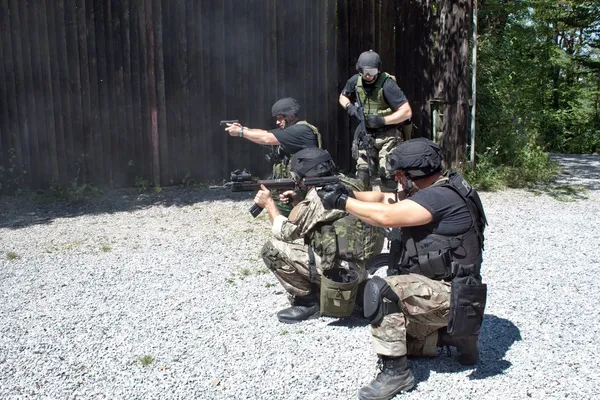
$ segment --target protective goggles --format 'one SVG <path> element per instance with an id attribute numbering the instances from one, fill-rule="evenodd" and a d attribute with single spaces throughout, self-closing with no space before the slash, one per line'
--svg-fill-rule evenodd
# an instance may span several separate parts
<path id="1" fill-rule="evenodd" d="M 360 76 L 365 77 L 373 77 L 377 75 L 379 71 L 378 70 L 377 68 L 361 68 L 359 71 Z"/>

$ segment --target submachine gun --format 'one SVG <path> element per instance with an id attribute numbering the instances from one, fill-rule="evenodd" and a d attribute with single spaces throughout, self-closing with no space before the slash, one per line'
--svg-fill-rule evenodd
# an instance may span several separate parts
<path id="1" fill-rule="evenodd" d="M 258 191 L 262 184 L 270 190 L 293 190 L 298 186 L 294 180 L 287 178 L 268 180 L 262 180 L 254 179 L 251 173 L 245 169 L 240 171 L 239 169 L 232 172 L 230 176 L 230 181 L 226 182 L 222 185 L 217 185 L 209 186 L 209 189 L 219 189 L 230 188 L 232 192 L 243 192 Z M 338 176 L 327 176 L 325 177 L 308 177 L 301 179 L 304 185 L 309 186 L 320 187 L 340 182 Z M 252 216 L 256 218 L 264 209 L 255 203 L 249 210 Z"/>

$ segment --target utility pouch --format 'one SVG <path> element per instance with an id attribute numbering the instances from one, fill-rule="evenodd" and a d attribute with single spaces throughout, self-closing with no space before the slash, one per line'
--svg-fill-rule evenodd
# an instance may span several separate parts
<path id="1" fill-rule="evenodd" d="M 482 283 L 476 274 L 474 265 L 463 266 L 452 262 L 452 269 L 458 271 L 451 283 L 451 292 L 449 316 L 447 331 L 450 335 L 457 337 L 474 336 L 478 335 L 481 327 L 486 303 L 487 291 L 487 285 Z"/>
<path id="2" fill-rule="evenodd" d="M 441 280 L 446 278 L 450 275 L 450 271 L 447 266 L 451 264 L 451 258 L 449 249 L 439 249 L 418 256 L 418 263 L 420 271 L 413 271 L 434 280 Z"/>
<path id="3" fill-rule="evenodd" d="M 320 312 L 322 316 L 341 317 L 346 317 L 351 315 L 353 311 L 357 293 L 359 280 L 357 271 L 336 267 L 323 272 L 321 279 L 320 296 Z"/>

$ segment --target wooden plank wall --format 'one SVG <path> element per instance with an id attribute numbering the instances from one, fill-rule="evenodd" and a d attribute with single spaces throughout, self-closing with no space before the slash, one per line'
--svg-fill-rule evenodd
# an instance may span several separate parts
<path id="1" fill-rule="evenodd" d="M 219 120 L 237 118 L 247 127 L 274 128 L 270 107 L 280 97 L 294 96 L 302 106 L 301 116 L 321 129 L 326 147 L 340 166 L 351 170 L 349 119 L 336 100 L 347 79 L 353 74 L 357 56 L 371 47 L 382 55 L 385 70 L 398 76 L 399 82 L 420 114 L 425 111 L 432 85 L 427 62 L 432 44 L 411 33 L 417 24 L 429 26 L 429 1 L 259 0 L 0 0 L 0 166 L 7 166 L 12 153 L 17 166 L 26 172 L 24 187 L 43 188 L 51 184 L 90 183 L 103 187 L 133 186 L 138 178 L 166 185 L 178 184 L 188 175 L 198 181 L 223 179 L 233 169 L 245 167 L 260 175 L 270 169 L 264 160 L 265 150 L 249 141 L 230 137 L 219 128 Z M 421 16 L 406 13 L 420 7 Z M 418 47 L 420 57 L 407 57 Z"/>

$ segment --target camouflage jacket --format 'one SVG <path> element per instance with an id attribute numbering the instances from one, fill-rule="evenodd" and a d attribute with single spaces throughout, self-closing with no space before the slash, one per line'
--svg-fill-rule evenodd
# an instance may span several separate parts
<path id="1" fill-rule="evenodd" d="M 293 208 L 288 218 L 281 216 L 275 218 L 272 229 L 273 234 L 276 239 L 291 243 L 300 238 L 307 238 L 311 233 L 314 228 L 322 223 L 333 222 L 347 215 L 344 211 L 335 209 L 331 210 L 325 210 L 319 197 L 316 190 L 314 188 L 309 191 L 304 199 Z"/>

